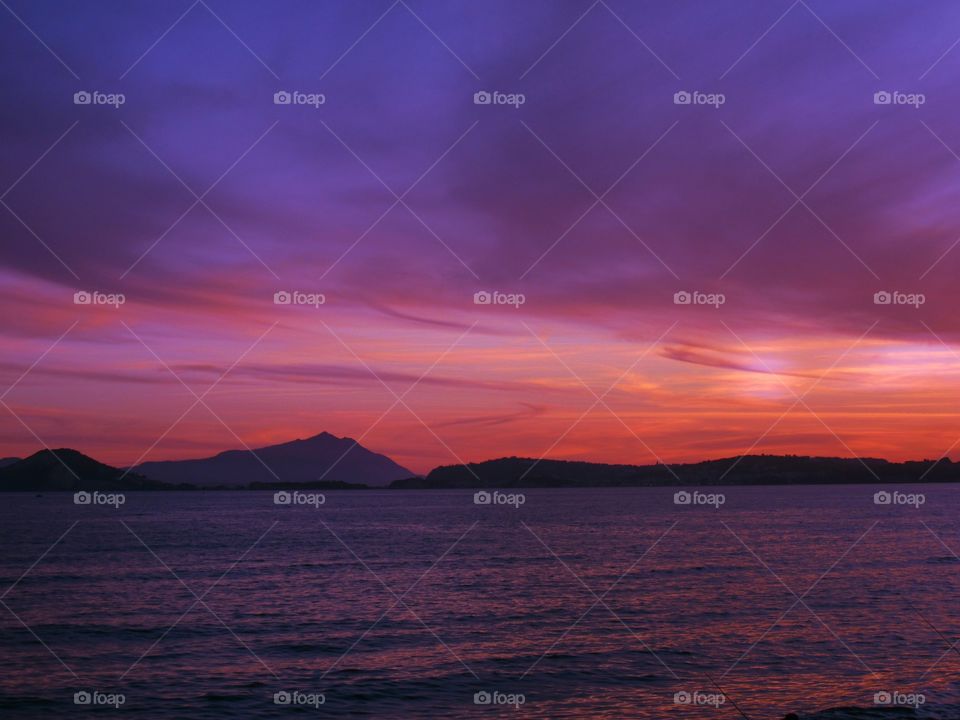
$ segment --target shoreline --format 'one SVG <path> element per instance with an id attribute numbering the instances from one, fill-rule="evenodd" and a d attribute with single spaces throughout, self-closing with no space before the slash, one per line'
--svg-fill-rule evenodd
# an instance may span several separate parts
<path id="1" fill-rule="evenodd" d="M 0 493 L 17 494 L 73 493 L 83 491 L 138 493 L 262 492 L 271 493 L 284 490 L 291 491 L 356 492 L 462 492 L 514 490 L 621 490 L 654 489 L 673 490 L 699 488 L 743 488 L 844 487 L 895 487 L 903 485 L 918 486 L 935 486 L 960 485 L 960 480 L 925 480 L 892 481 L 888 480 L 872 481 L 761 483 L 717 483 L 646 485 L 479 485 L 457 487 L 401 487 L 356 485 L 350 486 L 326 487 L 309 484 L 273 484 L 269 487 L 229 487 L 225 486 L 209 487 L 173 487 L 167 488 L 149 487 L 117 488 L 89 487 L 45 489 L 0 489 Z"/>

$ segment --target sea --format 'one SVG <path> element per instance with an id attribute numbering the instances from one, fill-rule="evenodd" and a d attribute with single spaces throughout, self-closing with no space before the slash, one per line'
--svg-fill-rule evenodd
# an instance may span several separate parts
<path id="1" fill-rule="evenodd" d="M 786 718 L 814 719 L 917 718 L 960 719 L 960 493 L 951 485 L 541 489 L 488 491 L 133 492 L 121 494 L 3 493 L 0 500 L 0 718 L 273 718 L 338 716 L 385 718 Z"/>

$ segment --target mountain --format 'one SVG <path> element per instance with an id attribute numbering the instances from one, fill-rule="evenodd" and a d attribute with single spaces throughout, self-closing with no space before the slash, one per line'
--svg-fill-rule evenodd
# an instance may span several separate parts
<path id="1" fill-rule="evenodd" d="M 208 458 L 192 460 L 146 462 L 135 467 L 137 471 L 157 480 L 174 483 L 188 483 L 203 487 L 220 486 L 245 486 L 251 483 L 314 483 L 320 480 L 381 486 L 415 475 L 384 455 L 372 452 L 350 438 L 339 438 L 326 432 L 312 437 L 255 449 L 252 453 L 247 450 L 229 450 Z"/>
<path id="2" fill-rule="evenodd" d="M 21 458 L 13 457 L 7 457 L 5 458 L 0 458 L 0 468 L 5 467 L 21 460 Z"/>
<path id="3" fill-rule="evenodd" d="M 65 448 L 54 450 L 45 449 L 26 458 L 0 467 L 0 491 L 86 490 L 90 491 L 175 489 L 165 484 L 150 480 L 137 473 L 126 473 L 121 469 L 101 463 L 75 450 Z"/>
<path id="4" fill-rule="evenodd" d="M 938 463 L 931 460 L 896 463 L 874 458 L 836 458 L 799 456 L 749 455 L 741 458 L 727 458 L 687 464 L 623 465 L 511 457 L 464 465 L 441 466 L 431 471 L 425 478 L 416 477 L 401 479 L 391 484 L 391 488 L 484 488 L 539 487 L 674 486 L 715 485 L 886 483 L 935 482 L 960 482 L 960 465 L 945 458 Z"/>

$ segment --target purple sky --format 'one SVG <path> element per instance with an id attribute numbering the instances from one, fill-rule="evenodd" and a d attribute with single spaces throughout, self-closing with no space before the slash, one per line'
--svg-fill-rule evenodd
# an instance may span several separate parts
<path id="1" fill-rule="evenodd" d="M 111 2 L 85 3 L 9 0 L 1 9 L 0 283 L 4 416 L 0 423 L 1 454 L 23 455 L 44 444 L 75 447 L 116 463 L 191 455 L 328 431 L 357 438 L 414 469 L 510 453 L 637 462 L 708 457 L 760 450 L 939 458 L 957 437 L 958 266 L 960 153 L 960 6 L 951 2 L 559 2 Z M 321 308 L 276 306 L 272 295 L 282 289 L 325 294 Z M 479 289 L 525 295 L 522 308 L 474 305 Z M 121 308 L 77 306 L 77 290 L 125 294 Z M 279 90 L 324 94 L 320 108 L 273 104 Z M 674 305 L 679 290 L 724 294 L 722 307 Z M 922 307 L 875 305 L 874 292 L 923 293 Z M 124 94 L 122 107 L 73 104 L 80 90 Z M 473 104 L 480 90 L 524 94 L 522 107 Z M 674 104 L 676 91 L 724 94 L 721 107 Z M 874 104 L 878 90 L 922 95 L 922 106 Z M 602 392 L 633 368 L 586 420 L 565 431 Z M 180 418 L 198 395 L 230 369 L 204 402 Z M 809 388 L 805 404 L 762 435 Z M 395 399 L 430 369 L 402 403 Z"/>

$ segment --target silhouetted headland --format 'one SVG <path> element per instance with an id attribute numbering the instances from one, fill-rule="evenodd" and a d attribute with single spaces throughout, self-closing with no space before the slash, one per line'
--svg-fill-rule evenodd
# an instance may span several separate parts
<path id="1" fill-rule="evenodd" d="M 101 463 L 73 449 L 44 449 L 26 458 L 0 467 L 0 491 L 62 491 L 97 490 L 101 491 L 122 490 L 167 490 L 186 489 L 183 487 L 155 481 L 133 472 L 128 473 L 121 469 Z"/>

